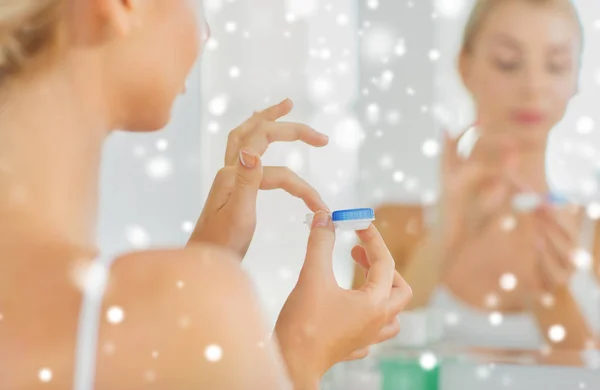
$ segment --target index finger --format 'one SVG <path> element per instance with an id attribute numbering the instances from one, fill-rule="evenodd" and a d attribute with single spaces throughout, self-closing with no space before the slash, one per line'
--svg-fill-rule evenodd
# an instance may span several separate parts
<path id="1" fill-rule="evenodd" d="M 370 265 L 370 269 L 363 289 L 370 291 L 378 299 L 384 299 L 388 298 L 390 294 L 390 290 L 393 285 L 395 277 L 395 263 L 391 254 L 382 237 L 374 225 L 370 225 L 368 230 L 358 231 L 357 235 L 365 249 Z"/>
<path id="2" fill-rule="evenodd" d="M 353 259 L 360 265 L 364 268 L 367 274 L 370 268 L 370 264 L 368 258 L 365 248 L 361 245 L 356 245 L 352 250 L 351 254 Z M 397 270 L 394 273 L 392 287 L 403 289 L 410 288 L 408 284 L 400 274 Z"/>
<path id="3" fill-rule="evenodd" d="M 329 140 L 327 136 L 317 131 L 306 125 L 298 123 L 275 122 L 265 121 L 256 125 L 256 128 L 244 134 L 241 142 L 234 146 L 240 150 L 249 149 L 257 151 L 261 156 L 266 152 L 270 144 L 276 142 L 288 142 L 301 141 L 309 145 L 317 147 L 322 147 L 326 145 Z M 226 158 L 228 164 L 234 163 L 236 156 L 231 149 Z"/>
<path id="4" fill-rule="evenodd" d="M 254 117 L 259 120 L 275 121 L 287 115 L 292 111 L 293 107 L 293 103 L 290 99 L 286 98 L 281 102 L 277 104 L 255 113 Z"/>
<path id="5" fill-rule="evenodd" d="M 320 210 L 327 210 L 329 209 L 316 189 L 288 168 L 284 167 L 265 167 L 263 173 L 263 178 L 259 189 L 266 190 L 281 189 L 293 196 L 303 200 L 307 207 L 315 213 Z"/>

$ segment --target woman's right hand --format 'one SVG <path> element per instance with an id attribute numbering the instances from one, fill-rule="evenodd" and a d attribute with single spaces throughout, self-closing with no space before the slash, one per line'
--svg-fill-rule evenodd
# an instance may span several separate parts
<path id="1" fill-rule="evenodd" d="M 332 366 L 341 361 L 365 357 L 370 345 L 382 342 L 396 335 L 399 331 L 398 313 L 406 306 L 412 295 L 410 287 L 395 270 L 394 261 L 377 229 L 372 224 L 367 230 L 358 232 L 369 268 L 365 284 L 358 290 L 344 290 L 337 284 L 333 270 L 332 260 L 335 237 L 334 228 L 329 213 L 322 211 L 315 215 L 309 240 L 305 262 L 296 285 L 282 309 L 275 328 L 276 334 L 292 380 L 299 389 L 316 389 L 321 376 Z"/>
<path id="2" fill-rule="evenodd" d="M 317 191 L 305 181 L 287 167 L 263 167 L 261 158 L 272 142 L 288 142 L 301 141 L 311 146 L 322 147 L 328 143 L 328 137 L 303 124 L 279 122 L 276 121 L 291 112 L 294 103 L 287 99 L 282 102 L 255 114 L 229 134 L 224 167 L 217 174 L 203 210 L 189 241 L 190 244 L 209 243 L 226 247 L 235 251 L 243 259 L 251 243 L 256 227 L 256 203 L 259 190 L 280 189 L 303 200 L 309 209 L 314 212 L 327 207 Z"/>
<path id="3" fill-rule="evenodd" d="M 496 219 L 499 210 L 509 202 L 514 188 L 511 178 L 511 170 L 516 164 L 515 146 L 508 138 L 500 136 L 481 136 L 472 155 L 465 159 L 458 154 L 458 144 L 460 137 L 453 139 L 445 132 L 445 142 L 442 163 L 442 187 L 440 203 L 439 221 L 436 233 L 441 241 L 445 255 L 449 258 L 454 258 L 462 253 L 467 246 L 488 230 Z"/>

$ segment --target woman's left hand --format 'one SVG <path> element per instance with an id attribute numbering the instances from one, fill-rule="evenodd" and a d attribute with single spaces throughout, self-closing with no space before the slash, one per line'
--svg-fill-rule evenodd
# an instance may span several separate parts
<path id="1" fill-rule="evenodd" d="M 538 286 L 545 292 L 552 292 L 561 287 L 567 284 L 575 269 L 574 259 L 573 256 L 576 252 L 577 246 L 577 231 L 574 217 L 557 210 L 551 206 L 544 205 L 535 214 L 536 227 L 537 231 L 536 242 L 538 258 Z"/>
<path id="2" fill-rule="evenodd" d="M 328 137 L 303 124 L 276 122 L 279 118 L 289 114 L 294 104 L 287 99 L 282 102 L 254 115 L 230 133 L 227 145 L 224 168 L 220 170 L 215 179 L 204 208 L 189 243 L 207 242 L 228 247 L 244 258 L 255 231 L 256 223 L 256 203 L 258 190 L 282 189 L 290 194 L 303 200 L 310 210 L 314 212 L 328 209 L 316 190 L 287 167 L 262 167 L 261 158 L 272 142 L 281 141 L 285 142 L 302 141 L 312 146 L 321 147 L 328 143 Z"/>
<path id="3" fill-rule="evenodd" d="M 377 336 L 373 339 L 372 344 L 366 347 L 358 349 L 354 351 L 343 360 L 345 361 L 350 361 L 362 359 L 368 356 L 370 351 L 371 345 L 379 344 L 389 340 L 397 335 L 400 330 L 400 325 L 398 316 L 390 316 L 388 323 L 382 328 Z M 354 261 L 363 269 L 365 280 L 368 280 L 368 275 L 371 269 L 371 265 L 367 251 L 363 245 L 359 244 L 354 246 L 351 252 L 351 255 Z M 394 286 L 399 286 L 406 283 L 397 270 L 394 270 Z"/>

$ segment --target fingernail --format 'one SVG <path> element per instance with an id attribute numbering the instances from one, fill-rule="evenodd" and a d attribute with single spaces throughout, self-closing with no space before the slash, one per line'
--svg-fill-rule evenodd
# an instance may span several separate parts
<path id="1" fill-rule="evenodd" d="M 558 194 L 551 192 L 550 192 L 546 198 L 547 204 L 558 208 L 562 206 L 567 205 L 569 203 L 567 198 Z"/>
<path id="2" fill-rule="evenodd" d="M 255 167 L 257 162 L 257 157 L 251 153 L 246 151 L 242 150 L 239 155 L 240 161 L 243 166 L 247 168 L 251 169 Z"/>
<path id="3" fill-rule="evenodd" d="M 328 212 L 324 211 L 320 211 L 315 214 L 313 221 L 313 228 L 316 227 L 324 227 L 328 225 L 330 220 L 330 216 Z"/>

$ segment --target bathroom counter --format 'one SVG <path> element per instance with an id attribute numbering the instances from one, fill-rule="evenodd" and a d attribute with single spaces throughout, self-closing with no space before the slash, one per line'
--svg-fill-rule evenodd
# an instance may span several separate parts
<path id="1" fill-rule="evenodd" d="M 424 351 L 407 350 L 387 351 L 361 361 L 343 363 L 331 369 L 323 383 L 323 390 L 491 390 L 530 390 L 534 389 L 557 390 L 600 389 L 600 351 L 542 353 L 535 351 L 464 349 L 441 347 L 434 350 Z"/>

